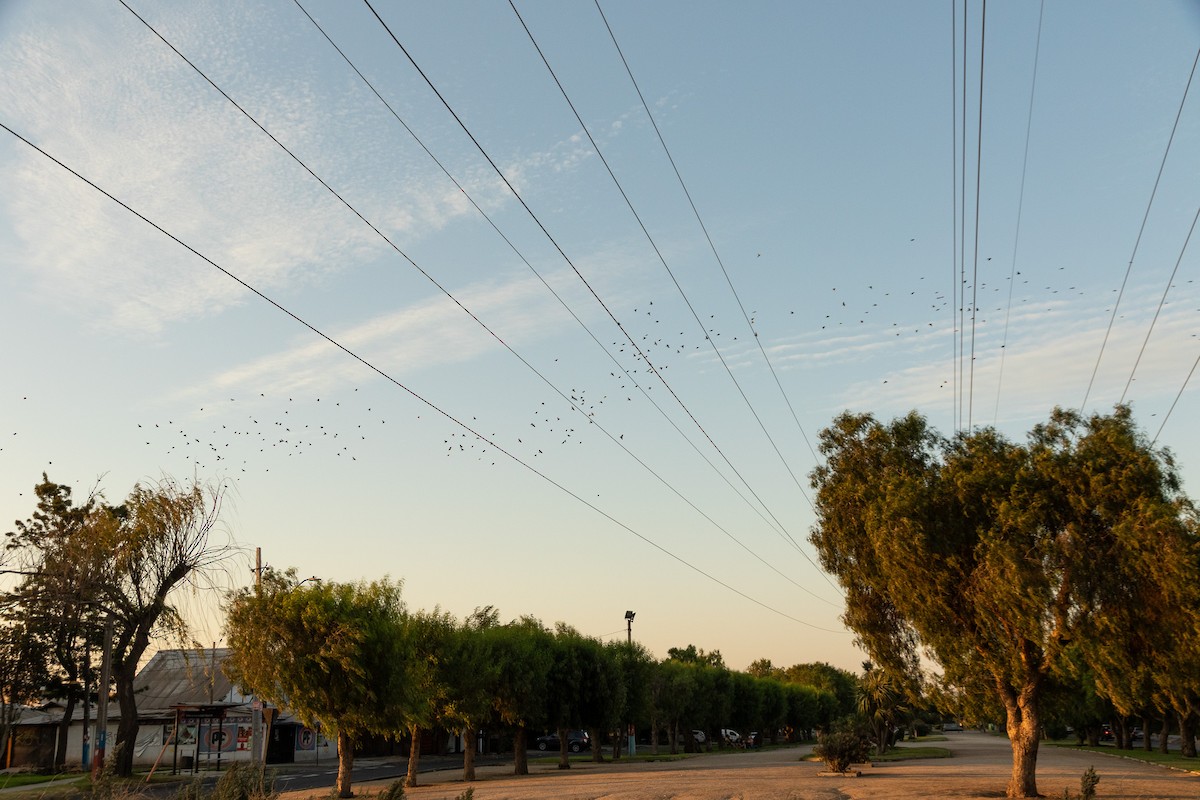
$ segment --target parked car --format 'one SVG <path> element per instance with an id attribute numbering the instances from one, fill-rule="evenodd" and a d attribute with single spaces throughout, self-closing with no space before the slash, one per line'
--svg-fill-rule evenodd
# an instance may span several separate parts
<path id="1" fill-rule="evenodd" d="M 590 739 L 586 731 L 578 730 L 571 730 L 567 732 L 568 744 L 568 750 L 573 753 L 578 753 L 590 748 Z M 554 733 L 538 737 L 535 741 L 535 745 L 539 751 L 558 750 L 560 746 L 558 734 Z"/>
<path id="2" fill-rule="evenodd" d="M 720 735 L 726 744 L 737 746 L 741 744 L 741 736 L 738 731 L 730 729 L 720 729 Z"/>
<path id="3" fill-rule="evenodd" d="M 964 731 L 962 725 L 956 722 L 944 722 L 942 728 L 943 732 L 958 731 Z"/>
<path id="4" fill-rule="evenodd" d="M 696 743 L 702 744 L 706 742 L 706 734 L 701 730 L 693 730 L 692 733 L 693 738 Z"/>

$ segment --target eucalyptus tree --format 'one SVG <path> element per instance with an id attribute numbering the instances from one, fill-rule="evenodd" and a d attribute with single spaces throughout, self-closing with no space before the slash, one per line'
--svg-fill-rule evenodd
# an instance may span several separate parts
<path id="1" fill-rule="evenodd" d="M 1064 668 L 1064 651 L 1072 645 L 1111 653 L 1128 644 L 1129 627 L 1118 623 L 1123 609 L 1186 599 L 1187 614 L 1195 614 L 1197 536 L 1193 516 L 1169 454 L 1155 449 L 1136 428 L 1128 408 L 1118 407 L 1112 415 L 1084 416 L 1056 409 L 1047 423 L 1036 426 L 1022 446 L 987 427 L 944 439 L 915 412 L 885 425 L 866 414 L 843 414 L 820 435 L 825 462 L 812 473 L 817 519 L 811 538 L 825 568 L 838 577 L 847 594 L 844 618 L 878 666 L 898 675 L 914 674 L 920 652 L 931 653 L 952 683 L 986 675 L 1004 714 L 1013 755 L 1008 797 L 1037 797 L 1036 766 L 1042 698 L 1052 674 Z M 1180 633 L 1191 637 L 1194 625 L 1189 616 Z"/>
<path id="2" fill-rule="evenodd" d="M 416 658 L 399 584 L 386 579 L 365 583 L 297 583 L 294 570 L 284 573 L 266 572 L 259 587 L 241 589 L 228 599 L 226 633 L 231 651 L 228 667 L 231 678 L 247 691 L 286 710 L 311 727 L 317 723 L 336 733 L 338 746 L 337 796 L 352 797 L 353 743 L 365 734 L 398 734 L 405 720 L 413 718 L 424 699 L 419 696 L 420 682 L 414 678 Z"/>

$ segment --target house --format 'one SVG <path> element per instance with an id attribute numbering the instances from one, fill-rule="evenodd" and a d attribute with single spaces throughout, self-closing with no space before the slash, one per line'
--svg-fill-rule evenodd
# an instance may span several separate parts
<path id="1" fill-rule="evenodd" d="M 335 745 L 289 716 L 240 693 L 221 668 L 229 654 L 228 649 L 163 650 L 156 652 L 140 671 L 134 681 L 139 728 L 134 755 L 135 766 L 186 771 L 251 758 L 253 717 L 256 707 L 262 710 L 266 763 L 334 759 Z M 13 742 L 1 763 L 11 767 L 50 768 L 54 763 L 58 727 L 65 709 L 60 703 L 50 702 L 23 711 L 14 728 Z M 96 710 L 93 704 L 86 712 L 89 722 L 85 731 L 83 707 L 75 708 L 68 733 L 66 766 L 78 767 L 88 758 L 86 746 L 94 733 Z M 108 706 L 107 742 L 115 743 L 121 708 L 113 701 Z"/>

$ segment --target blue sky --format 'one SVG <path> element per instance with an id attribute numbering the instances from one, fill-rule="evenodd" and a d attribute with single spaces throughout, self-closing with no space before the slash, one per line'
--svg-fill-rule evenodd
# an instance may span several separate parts
<path id="1" fill-rule="evenodd" d="M 633 634 L 659 656 L 686 643 L 723 652 L 730 666 L 822 660 L 856 670 L 862 657 L 839 622 L 840 594 L 813 564 L 809 479 L 817 433 L 846 408 L 889 418 L 915 408 L 946 434 L 963 425 L 994 425 L 1017 439 L 1056 405 L 1101 412 L 1125 397 L 1145 431 L 1175 453 L 1192 493 L 1200 457 L 1195 388 L 1184 385 L 1200 351 L 1195 247 L 1184 248 L 1199 203 L 1200 107 L 1185 92 L 1200 36 L 1195 3 L 1047 2 L 1023 2 L 991 3 L 986 22 L 980 137 L 980 3 L 967 2 L 966 130 L 962 131 L 962 3 L 600 3 L 703 222 L 701 229 L 594 2 L 516 2 L 515 6 L 587 128 L 582 128 L 508 2 L 373 3 L 383 20 L 471 133 L 469 137 L 365 4 L 303 0 L 302 6 L 390 104 L 393 116 L 294 2 L 127 3 L 326 184 L 325 188 L 117 0 L 0 3 L 0 121 L 363 360 L 352 357 L 4 131 L 0 131 L 0 375 L 0 518 L 27 519 L 39 475 L 118 500 L 138 481 L 168 475 L 227 483 L 227 531 L 271 565 L 335 580 L 402 578 L 409 606 L 465 613 L 485 604 L 611 638 L 624 633 L 624 611 L 637 611 Z M 203 593 L 185 600 L 205 642 L 220 637 L 216 605 Z M 249 556 L 226 580 L 249 581 Z"/>

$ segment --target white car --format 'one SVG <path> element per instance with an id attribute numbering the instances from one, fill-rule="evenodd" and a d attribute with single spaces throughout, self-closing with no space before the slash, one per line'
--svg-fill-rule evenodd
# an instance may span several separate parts
<path id="1" fill-rule="evenodd" d="M 740 743 L 741 739 L 740 733 L 735 730 L 729 729 L 721 729 L 720 734 L 726 743 L 736 745 Z"/>

